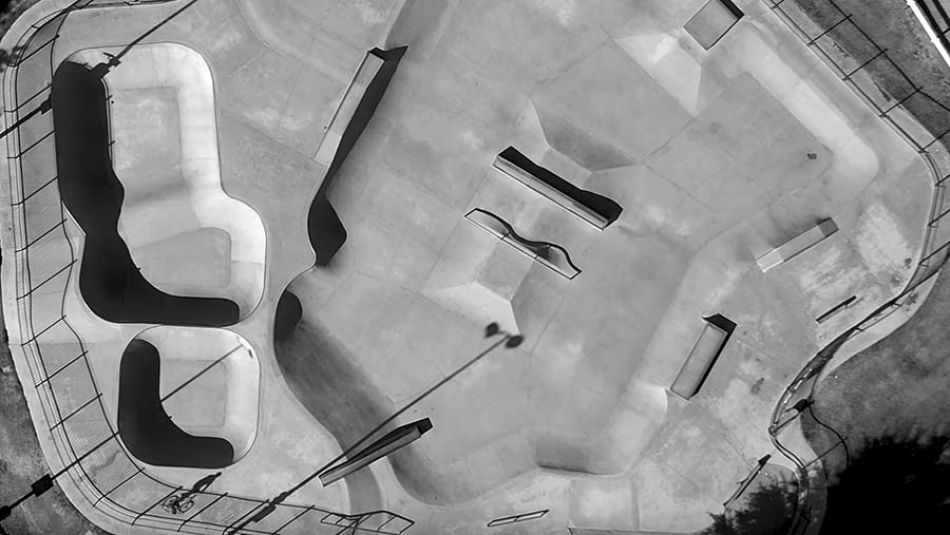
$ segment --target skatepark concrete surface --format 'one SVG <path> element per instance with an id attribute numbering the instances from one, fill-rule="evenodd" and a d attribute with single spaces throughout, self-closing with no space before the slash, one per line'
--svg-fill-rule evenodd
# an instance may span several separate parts
<path id="1" fill-rule="evenodd" d="M 228 439 L 235 448 L 235 459 L 240 459 L 250 448 L 256 433 L 259 406 L 260 370 L 257 358 L 250 346 L 238 335 L 225 330 L 157 326 L 141 332 L 135 339 L 151 342 L 164 356 L 162 361 L 166 366 L 161 375 L 159 394 L 165 399 L 163 406 L 174 422 L 186 432 Z"/>
<path id="2" fill-rule="evenodd" d="M 209 66 L 198 52 L 176 42 L 136 46 L 122 57 L 122 69 L 113 69 L 102 78 L 110 95 L 113 168 L 127 191 L 119 221 L 119 232 L 146 278 L 160 289 L 175 294 L 230 298 L 239 304 L 242 317 L 248 316 L 262 297 L 264 272 L 265 235 L 262 223 L 253 209 L 222 191 L 215 119 L 214 90 Z M 68 59 L 92 67 L 122 52 L 122 47 L 80 51 Z"/>
<path id="3" fill-rule="evenodd" d="M 914 269 L 930 204 L 930 177 L 922 161 L 757 0 L 736 2 L 747 15 L 707 52 L 682 27 L 706 0 L 576 1 L 200 0 L 166 21 L 185 2 L 169 2 L 74 11 L 59 31 L 53 62 L 117 63 L 103 78 L 111 98 L 112 165 L 126 192 L 118 228 L 141 272 L 155 286 L 174 295 L 229 298 L 240 305 L 241 322 L 221 329 L 110 323 L 92 313 L 72 279 L 65 295 L 65 316 L 86 347 L 105 408 L 115 417 L 120 357 L 131 339 L 146 339 L 169 355 L 160 390 L 167 393 L 234 347 L 240 347 L 162 405 L 183 430 L 229 439 L 237 459 L 214 484 L 223 493 L 269 499 L 295 485 L 400 408 L 489 346 L 482 329 L 492 320 L 526 339 L 517 349 L 498 348 L 400 417 L 393 425 L 429 417 L 435 427 L 412 445 L 327 489 L 313 481 L 289 500 L 345 513 L 387 509 L 416 521 L 409 533 L 566 533 L 569 527 L 630 532 L 690 533 L 703 528 L 765 454 L 784 468 L 795 467 L 772 446 L 767 429 L 771 412 L 785 386 L 815 351 L 898 292 Z M 349 238 L 327 267 L 315 267 L 306 229 L 307 212 L 328 167 L 317 149 L 368 49 L 409 46 L 379 107 L 326 192 Z M 496 155 L 510 145 L 578 187 L 612 199 L 624 210 L 603 232 L 491 166 Z M 710 315 L 719 313 L 739 324 L 697 395 L 686 401 L 668 390 Z M 569 281 L 463 217 L 475 207 L 495 213 L 526 238 L 563 246 L 583 273 Z M 808 251 L 764 274 L 754 260 L 830 216 L 841 230 Z M 284 289 L 299 297 L 304 313 L 289 338 L 275 343 L 272 323 Z M 148 528 L 123 525 L 89 505 L 78 486 L 63 480 L 64 491 L 86 516 L 112 533 L 148 533 Z M 3 263 L 3 297 L 11 343 L 27 339 L 16 329 L 15 270 Z M 53 448 L 44 414 L 21 360 L 16 363 L 48 458 Z M 205 473 L 189 468 L 144 466 L 157 479 L 185 487 Z M 488 530 L 493 518 L 548 509 L 541 519 Z M 70 215 L 65 230 L 76 253 L 82 252 L 84 232 Z M 821 323 L 816 318 L 853 295 L 856 303 Z M 41 0 L 31 12 L 50 12 L 65 3 Z M 5 215 L 3 254 L 14 247 Z"/>

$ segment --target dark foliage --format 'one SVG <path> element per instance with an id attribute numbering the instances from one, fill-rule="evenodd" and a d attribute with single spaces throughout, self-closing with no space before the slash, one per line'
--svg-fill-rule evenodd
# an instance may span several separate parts
<path id="1" fill-rule="evenodd" d="M 912 533 L 917 534 L 946 533 L 950 526 L 950 436 L 910 437 L 888 436 L 867 441 L 856 453 L 852 463 L 838 475 L 828 488 L 828 506 L 820 534 L 825 535 L 848 533 Z"/>
<path id="2" fill-rule="evenodd" d="M 0 0 L 0 35 L 3 35 L 9 29 L 13 22 L 28 8 L 39 0 Z"/>
<path id="3" fill-rule="evenodd" d="M 789 529 L 797 498 L 794 486 L 784 483 L 774 482 L 751 490 L 747 501 L 743 507 L 734 511 L 728 511 L 724 514 L 712 514 L 713 524 L 699 535 L 785 535 Z"/>
<path id="4" fill-rule="evenodd" d="M 849 533 L 910 533 L 923 535 L 947 533 L 950 522 L 950 435 L 926 436 L 898 436 L 892 435 L 868 440 L 855 452 L 851 464 L 832 477 L 827 490 L 827 507 L 819 535 L 837 535 Z M 790 527 L 796 499 L 794 488 L 780 484 L 772 484 L 753 490 L 742 509 L 712 515 L 713 524 L 698 535 L 785 535 Z"/>

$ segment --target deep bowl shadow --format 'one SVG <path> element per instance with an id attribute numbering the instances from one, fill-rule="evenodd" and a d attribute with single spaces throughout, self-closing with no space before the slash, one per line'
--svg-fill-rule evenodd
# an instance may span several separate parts
<path id="1" fill-rule="evenodd" d="M 118 413 L 118 430 L 120 438 L 132 455 L 139 460 L 152 465 L 197 468 L 223 468 L 234 462 L 234 449 L 228 440 L 212 437 L 198 437 L 188 434 L 175 425 L 163 408 L 160 393 L 160 378 L 161 360 L 157 348 L 145 340 L 132 340 L 123 353 L 120 366 Z"/>
<path id="2" fill-rule="evenodd" d="M 107 93 L 100 70 L 68 61 L 58 67 L 52 82 L 52 99 L 58 175 L 57 181 L 63 204 L 85 233 L 79 272 L 79 289 L 83 299 L 94 313 L 105 320 L 117 323 L 147 323 L 190 326 L 223 326 L 235 324 L 239 318 L 239 306 L 228 299 L 187 297 L 171 295 L 161 291 L 144 278 L 133 261 L 128 247 L 118 232 L 118 222 L 125 191 L 114 172 L 109 149 L 110 144 Z"/>

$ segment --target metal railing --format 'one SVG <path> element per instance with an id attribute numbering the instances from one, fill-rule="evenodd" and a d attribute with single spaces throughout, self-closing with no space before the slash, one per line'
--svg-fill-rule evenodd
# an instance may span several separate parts
<path id="1" fill-rule="evenodd" d="M 950 245 L 950 196 L 946 194 L 947 180 L 950 176 L 950 153 L 945 145 L 950 131 L 950 108 L 923 91 L 898 64 L 835 0 L 762 0 L 847 86 L 921 156 L 932 178 L 931 203 L 919 258 L 912 274 L 900 292 L 823 348 L 803 368 L 783 393 L 772 414 L 769 431 L 774 444 L 799 467 L 800 477 L 798 508 L 790 534 L 801 534 L 817 529 L 812 520 L 811 501 L 817 499 L 808 482 L 822 482 L 826 476 L 821 461 L 829 452 L 842 446 L 848 456 L 846 439 L 838 434 L 830 450 L 816 454 L 810 459 L 804 459 L 779 441 L 777 434 L 810 406 L 819 374 L 847 340 L 875 325 L 903 307 L 916 301 L 914 291 L 937 274 L 947 260 Z M 927 117 L 926 126 L 917 119 Z"/>
<path id="2" fill-rule="evenodd" d="M 69 477 L 87 506 L 123 524 L 183 533 L 225 533 L 235 522 L 272 506 L 274 511 L 240 533 L 267 534 L 369 533 L 402 534 L 414 524 L 412 520 L 388 511 L 376 511 L 348 516 L 315 506 L 286 503 L 272 504 L 265 499 L 198 490 L 187 490 L 152 477 L 125 449 L 109 417 L 82 339 L 71 325 L 65 308 L 68 291 L 76 284 L 76 252 L 67 230 L 68 219 L 56 185 L 56 159 L 51 108 L 51 83 L 54 70 L 53 49 L 65 21 L 71 12 L 102 5 L 95 0 L 80 0 L 32 25 L 17 44 L 17 61 L 3 73 L 8 167 L 14 255 L 4 260 L 15 264 L 16 331 L 11 333 L 10 348 L 24 357 L 35 392 L 54 447 L 49 460 L 57 472 L 51 478 Z"/>

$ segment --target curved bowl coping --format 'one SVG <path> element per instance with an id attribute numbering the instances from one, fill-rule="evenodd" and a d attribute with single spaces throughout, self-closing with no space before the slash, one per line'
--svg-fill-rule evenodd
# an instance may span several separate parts
<path id="1" fill-rule="evenodd" d="M 186 46 L 176 43 L 158 43 L 137 46 L 124 53 L 119 64 L 105 75 L 104 82 L 111 99 L 120 92 L 157 88 L 169 88 L 175 91 L 179 115 L 180 171 L 187 189 L 176 193 L 182 203 L 191 207 L 200 226 L 221 229 L 230 236 L 230 267 L 231 277 L 225 295 L 235 300 L 241 308 L 241 319 L 247 318 L 259 303 L 263 295 L 266 254 L 266 235 L 262 220 L 255 210 L 245 203 L 226 194 L 222 186 L 217 137 L 213 81 L 210 68 L 201 54 Z M 175 221 L 135 221 L 149 214 L 127 209 L 124 205 L 119 224 L 119 231 L 135 258 L 135 245 L 144 246 L 175 236 Z M 123 50 L 118 47 L 81 50 L 69 56 L 67 60 L 91 66 L 105 63 Z M 122 137 L 121 125 L 111 124 L 113 138 Z M 116 154 L 113 159 L 135 159 L 135 154 Z M 122 182 L 128 183 L 136 177 L 119 177 Z M 146 233 L 129 229 L 149 229 Z M 113 146 L 121 151 L 122 143 Z"/>
<path id="2" fill-rule="evenodd" d="M 149 342 L 158 349 L 163 365 L 163 371 L 175 365 L 175 361 L 197 362 L 201 364 L 201 369 L 210 372 L 213 367 L 223 367 L 225 371 L 225 391 L 219 394 L 224 397 L 224 408 L 223 423 L 219 425 L 178 424 L 182 430 L 194 435 L 214 436 L 228 440 L 234 449 L 233 464 L 240 460 L 251 448 L 256 437 L 258 428 L 261 372 L 258 358 L 251 346 L 243 337 L 227 329 L 166 326 L 154 326 L 142 331 L 134 339 Z M 168 396 L 173 390 L 182 386 L 182 382 L 168 383 L 164 378 L 160 380 L 162 397 Z M 200 388 L 200 375 L 190 384 L 182 388 L 175 396 L 187 395 L 188 386 Z M 201 411 L 203 407 L 195 406 L 192 410 Z"/>

